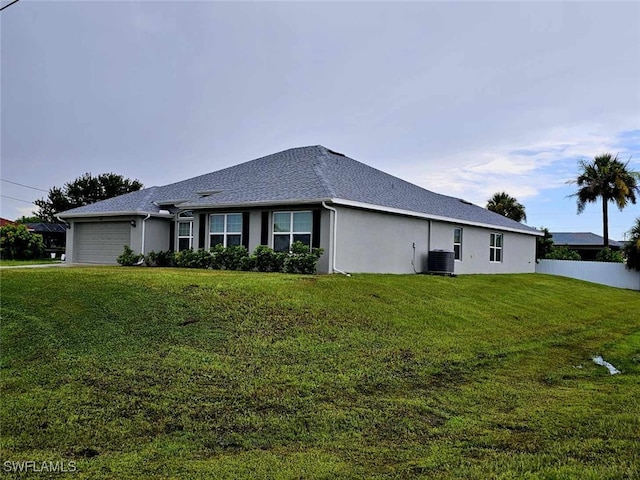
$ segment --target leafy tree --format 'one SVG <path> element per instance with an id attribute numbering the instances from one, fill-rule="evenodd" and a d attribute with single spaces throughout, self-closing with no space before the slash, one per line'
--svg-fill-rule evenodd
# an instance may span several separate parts
<path id="1" fill-rule="evenodd" d="M 11 259 L 35 259 L 43 257 L 45 253 L 45 247 L 41 235 L 30 232 L 25 225 L 16 225 L 8 224 L 0 228 L 0 254 L 2 258 Z"/>
<path id="2" fill-rule="evenodd" d="M 525 208 L 522 204 L 518 202 L 516 198 L 512 197 L 505 192 L 497 192 L 488 201 L 486 208 L 489 210 L 497 213 L 518 222 L 526 221 L 526 217 Z"/>
<path id="3" fill-rule="evenodd" d="M 63 187 L 53 187 L 49 190 L 47 198 L 34 201 L 39 209 L 35 214 L 45 222 L 54 223 L 58 221 L 55 215 L 66 210 L 83 206 L 127 193 L 143 189 L 143 184 L 137 180 L 132 180 L 113 173 L 105 173 L 94 177 L 89 172 L 71 182 L 66 183 Z"/>
<path id="4" fill-rule="evenodd" d="M 600 250 L 596 256 L 596 261 L 618 263 L 623 263 L 624 261 L 623 257 L 621 252 L 612 250 L 609 248 L 604 248 Z"/>
<path id="5" fill-rule="evenodd" d="M 624 249 L 624 253 L 627 259 L 627 268 L 640 271 L 640 217 L 637 217 L 635 224 L 630 231 L 630 238 Z"/>
<path id="6" fill-rule="evenodd" d="M 640 173 L 628 170 L 628 162 L 624 164 L 607 152 L 595 157 L 591 163 L 581 159 L 579 163 L 580 171 L 578 177 L 569 183 L 575 183 L 579 188 L 573 196 L 577 197 L 577 213 L 581 214 L 584 210 L 587 203 L 594 203 L 601 199 L 602 203 L 604 248 L 609 247 L 608 218 L 608 204 L 613 201 L 621 211 L 629 203 L 636 204 L 636 195 L 640 195 L 640 188 L 638 184 L 640 177 Z"/>
<path id="7" fill-rule="evenodd" d="M 548 253 L 550 253 L 553 247 L 553 243 L 552 236 L 548 229 L 544 227 L 539 228 L 544 234 L 544 236 L 536 238 L 536 259 L 544 259 Z"/>
<path id="8" fill-rule="evenodd" d="M 18 219 L 15 222 L 19 224 L 36 223 L 42 223 L 42 219 L 40 217 L 36 216 L 23 216 Z"/>
<path id="9" fill-rule="evenodd" d="M 576 250 L 571 250 L 565 246 L 553 246 L 551 250 L 545 257 L 546 259 L 565 260 L 582 260 L 580 255 Z"/>

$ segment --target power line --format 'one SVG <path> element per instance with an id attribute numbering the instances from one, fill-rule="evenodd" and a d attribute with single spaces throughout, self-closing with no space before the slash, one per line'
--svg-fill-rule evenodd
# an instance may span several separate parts
<path id="1" fill-rule="evenodd" d="M 6 195 L 2 194 L 0 194 L 0 197 L 2 197 L 18 201 L 30 204 L 34 204 L 34 202 L 24 200 Z"/>
<path id="2" fill-rule="evenodd" d="M 18 2 L 20 0 L 15 0 L 10 3 L 0 8 L 0 12 L 1 11 Z"/>
<path id="3" fill-rule="evenodd" d="M 0 180 L 8 183 L 24 187 L 39 191 L 45 192 L 48 193 L 48 191 L 46 190 L 31 186 L 16 182 L 0 178 Z"/>

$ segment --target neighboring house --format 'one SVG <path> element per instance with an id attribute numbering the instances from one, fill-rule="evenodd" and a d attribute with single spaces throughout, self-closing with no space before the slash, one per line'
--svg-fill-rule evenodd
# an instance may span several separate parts
<path id="1" fill-rule="evenodd" d="M 291 149 L 218 171 L 168 185 L 152 187 L 61 213 L 59 217 L 70 224 L 67 233 L 67 257 L 71 262 L 114 263 L 126 244 L 137 252 L 207 248 L 219 243 L 226 246 L 243 245 L 251 251 L 262 243 L 282 252 L 297 240 L 325 250 L 318 264 L 318 272 L 359 272 L 410 273 L 426 271 L 429 252 L 440 249 L 455 252 L 455 273 L 506 273 L 535 271 L 536 236 L 543 235 L 539 231 L 460 199 L 434 193 L 380 171 L 322 146 L 312 146 Z"/>
<path id="2" fill-rule="evenodd" d="M 13 221 L 3 218 L 0 217 L 0 227 L 7 225 L 17 225 L 17 223 Z"/>
<path id="3" fill-rule="evenodd" d="M 46 223 L 26 223 L 25 225 L 29 231 L 43 236 L 43 242 L 48 253 L 65 253 L 66 235 L 67 229 L 64 224 Z"/>
<path id="4" fill-rule="evenodd" d="M 554 246 L 563 246 L 576 251 L 580 254 L 582 260 L 595 260 L 599 251 L 603 249 L 604 241 L 603 237 L 590 232 L 549 232 L 551 233 Z M 609 240 L 609 246 L 611 250 L 621 250 L 624 245 L 620 242 Z"/>

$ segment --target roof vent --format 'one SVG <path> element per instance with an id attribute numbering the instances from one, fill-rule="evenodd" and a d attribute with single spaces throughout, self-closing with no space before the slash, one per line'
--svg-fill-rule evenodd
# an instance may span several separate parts
<path id="1" fill-rule="evenodd" d="M 468 200 L 460 199 L 459 200 L 460 202 L 468 205 L 473 205 L 472 202 L 466 201 Z"/>
<path id="2" fill-rule="evenodd" d="M 220 193 L 223 191 L 221 190 L 211 190 L 209 191 L 204 191 L 196 192 L 198 196 L 199 195 L 202 198 L 208 197 L 215 194 Z"/>

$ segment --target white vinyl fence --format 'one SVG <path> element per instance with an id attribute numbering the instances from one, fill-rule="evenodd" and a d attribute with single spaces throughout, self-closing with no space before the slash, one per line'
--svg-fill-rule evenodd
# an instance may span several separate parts
<path id="1" fill-rule="evenodd" d="M 543 259 L 536 266 L 536 273 L 564 276 L 615 287 L 640 291 L 640 272 L 631 270 L 627 270 L 625 265 L 621 263 L 593 262 L 585 261 L 556 260 Z"/>

